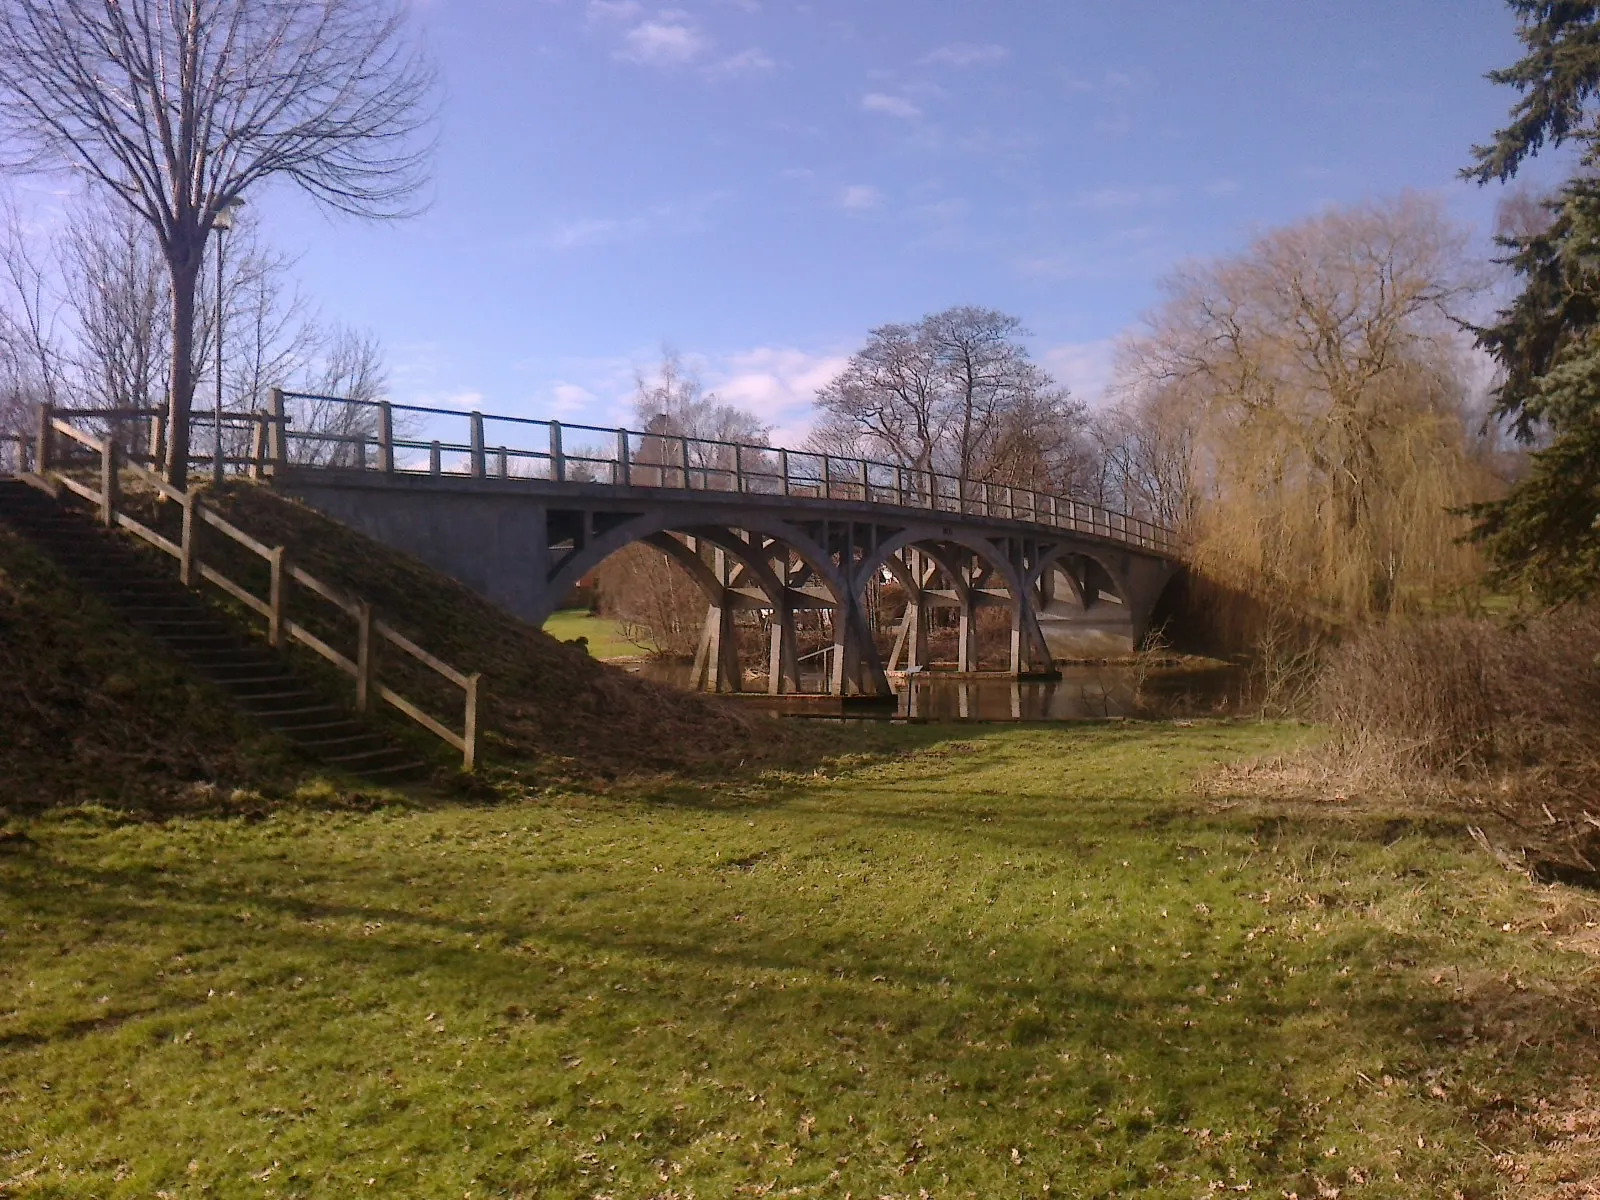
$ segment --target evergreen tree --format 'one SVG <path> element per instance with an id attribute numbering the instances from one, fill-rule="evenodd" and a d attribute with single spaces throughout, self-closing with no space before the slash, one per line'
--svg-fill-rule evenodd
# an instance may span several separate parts
<path id="1" fill-rule="evenodd" d="M 1521 292 L 1492 325 L 1476 330 L 1480 345 L 1497 359 L 1505 374 L 1495 409 L 1522 440 L 1544 442 L 1533 454 L 1529 474 L 1502 501 L 1474 507 L 1475 538 L 1486 548 L 1500 583 L 1529 585 L 1545 600 L 1560 602 L 1600 591 L 1600 170 L 1600 125 L 1594 110 L 1600 95 L 1600 4 L 1591 0 L 1507 0 L 1520 21 L 1519 36 L 1528 52 L 1512 67 L 1490 73 L 1491 81 L 1512 86 L 1523 94 L 1491 144 L 1474 148 L 1476 164 L 1462 173 L 1481 182 L 1510 179 L 1524 161 L 1544 148 L 1575 142 L 1583 148 L 1579 171 L 1547 202 L 1553 220 L 1542 232 L 1498 239 L 1523 284 Z"/>

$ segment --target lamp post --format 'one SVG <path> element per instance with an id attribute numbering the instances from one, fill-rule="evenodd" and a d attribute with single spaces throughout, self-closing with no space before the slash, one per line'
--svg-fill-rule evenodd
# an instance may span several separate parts
<path id="1" fill-rule="evenodd" d="M 245 204 L 241 198 L 233 197 L 224 202 L 213 217 L 211 227 L 217 236 L 216 265 L 216 346 L 214 484 L 219 489 L 224 481 L 225 465 L 223 438 L 223 337 L 225 310 L 223 295 L 224 245 L 223 234 L 232 230 L 236 211 Z"/>

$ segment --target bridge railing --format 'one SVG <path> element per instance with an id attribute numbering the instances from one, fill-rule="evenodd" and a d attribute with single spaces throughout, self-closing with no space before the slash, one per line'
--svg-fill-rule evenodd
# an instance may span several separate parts
<path id="1" fill-rule="evenodd" d="M 877 460 L 679 435 L 385 402 L 370 402 L 274 390 L 269 411 L 260 415 L 262 432 L 254 441 L 262 457 L 257 472 L 277 462 L 375 471 L 389 474 L 511 479 L 516 478 L 861 502 L 945 513 L 1023 521 L 1166 553 L 1177 550 L 1172 532 L 1154 522 L 1071 498 Z M 349 406 L 349 418 L 334 423 L 349 433 L 295 428 L 286 413 L 289 400 Z"/>

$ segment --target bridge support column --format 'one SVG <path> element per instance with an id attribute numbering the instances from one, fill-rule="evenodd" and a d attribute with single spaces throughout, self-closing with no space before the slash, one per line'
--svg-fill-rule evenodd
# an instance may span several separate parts
<path id="1" fill-rule="evenodd" d="M 771 625 L 768 670 L 768 694 L 773 695 L 798 693 L 801 689 L 795 623 L 795 608 L 786 595 L 777 599 L 771 613 Z"/>
<path id="2" fill-rule="evenodd" d="M 897 632 L 887 669 L 891 672 L 898 670 L 914 672 L 927 667 L 929 628 L 929 605 L 926 593 L 927 571 L 918 552 L 912 549 L 905 552 L 905 569 L 895 572 L 906 591 L 907 600 Z"/>
<path id="3" fill-rule="evenodd" d="M 742 670 L 738 658 L 734 611 L 729 597 L 724 596 L 722 602 L 709 606 L 691 676 L 691 687 L 712 692 L 738 692 L 742 690 Z"/>
<path id="4" fill-rule="evenodd" d="M 855 694 L 887 697 L 893 694 L 876 647 L 869 624 L 859 602 L 853 594 L 847 594 L 835 609 L 833 625 L 834 640 L 828 692 L 840 696 Z"/>
<path id="5" fill-rule="evenodd" d="M 958 593 L 957 670 L 962 673 L 977 671 L 979 662 L 977 627 L 976 589 L 968 588 Z"/>
<path id="6" fill-rule="evenodd" d="M 736 594 L 731 585 L 731 566 L 727 554 L 719 547 L 713 549 L 711 566 L 715 585 L 711 591 L 711 598 L 691 677 L 691 686 L 711 692 L 742 692 L 743 676 L 738 651 L 734 614 Z M 700 550 L 697 541 L 691 539 L 690 548 L 697 554 Z"/>

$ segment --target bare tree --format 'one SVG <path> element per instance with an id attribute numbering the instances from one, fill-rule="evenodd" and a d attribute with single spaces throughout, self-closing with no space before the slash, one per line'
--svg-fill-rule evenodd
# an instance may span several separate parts
<path id="1" fill-rule="evenodd" d="M 659 465 L 665 473 L 657 482 L 666 483 L 673 468 L 681 465 L 682 455 L 674 439 L 690 438 L 686 448 L 691 470 L 707 472 L 708 487 L 731 481 L 735 463 L 732 443 L 765 447 L 770 431 L 754 414 L 724 402 L 714 393 L 705 391 L 699 378 L 684 364 L 675 349 L 664 348 L 661 361 L 652 375 L 636 374 L 636 391 L 633 405 L 635 422 L 651 435 L 640 448 L 636 461 L 642 466 Z"/>
<path id="2" fill-rule="evenodd" d="M 80 170 L 154 229 L 170 280 L 170 415 L 166 474 L 177 487 L 186 484 L 191 406 L 195 388 L 195 305 L 206 242 L 219 213 L 269 177 L 285 177 L 331 209 L 360 216 L 400 216 L 422 185 L 429 147 L 418 143 L 433 75 L 407 37 L 400 11 L 379 0 L 8 0 L 0 8 L 0 125 L 31 166 Z"/>
<path id="3" fill-rule="evenodd" d="M 66 302 L 76 322 L 74 367 L 82 391 L 100 406 L 121 409 L 151 409 L 166 397 L 168 326 L 166 272 L 144 222 L 122 206 L 108 213 L 79 212 L 62 237 L 59 247 Z M 143 451 L 149 447 L 149 422 L 115 423 L 109 432 L 127 447 Z"/>
<path id="4" fill-rule="evenodd" d="M 813 439 L 819 449 L 886 457 L 924 472 L 936 471 L 1019 486 L 1054 485 L 1075 473 L 1080 454 L 1085 411 L 1027 355 L 1020 320 L 993 310 L 963 305 L 927 316 L 915 325 L 889 324 L 871 331 L 866 345 L 851 358 L 844 371 L 817 394 L 821 418 Z"/>

